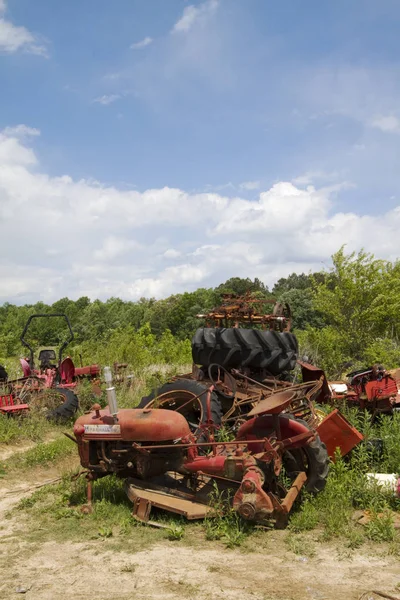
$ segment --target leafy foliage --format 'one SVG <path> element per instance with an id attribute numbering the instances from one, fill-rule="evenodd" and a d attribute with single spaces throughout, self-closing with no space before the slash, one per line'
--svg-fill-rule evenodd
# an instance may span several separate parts
<path id="1" fill-rule="evenodd" d="M 12 370 L 14 364 L 10 357 L 22 356 L 26 351 L 21 344 L 19 338 L 28 316 L 35 313 L 66 312 L 73 326 L 75 338 L 67 350 L 75 361 L 109 363 L 115 360 L 129 362 L 136 370 L 154 364 L 172 364 L 191 362 L 190 340 L 196 329 L 205 323 L 197 315 L 207 312 L 220 304 L 222 295 L 228 293 L 244 294 L 249 291 L 260 298 L 275 298 L 291 305 L 293 314 L 293 328 L 299 339 L 302 355 L 324 368 L 330 377 L 339 377 L 352 367 L 365 366 L 378 362 L 389 368 L 398 366 L 400 359 L 400 262 L 381 261 L 363 251 L 347 255 L 342 247 L 332 258 L 333 264 L 331 270 L 312 274 L 293 274 L 279 280 L 270 292 L 267 286 L 259 279 L 233 277 L 214 289 L 201 288 L 195 291 L 176 294 L 161 300 L 141 298 L 137 303 L 112 298 L 104 302 L 83 297 L 75 301 L 63 298 L 51 305 L 39 302 L 34 305 L 16 306 L 7 303 L 0 307 L 0 363 Z M 29 340 L 36 347 L 46 345 L 58 346 L 65 338 L 68 331 L 60 319 L 34 321 L 28 333 Z"/>

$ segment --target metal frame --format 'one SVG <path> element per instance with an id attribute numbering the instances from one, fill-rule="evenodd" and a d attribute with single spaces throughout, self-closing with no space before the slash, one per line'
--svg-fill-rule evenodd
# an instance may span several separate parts
<path id="1" fill-rule="evenodd" d="M 65 313 L 51 313 L 49 314 L 37 314 L 31 315 L 28 319 L 20 338 L 22 344 L 27 347 L 30 353 L 30 366 L 32 370 L 34 367 L 34 350 L 32 346 L 25 340 L 25 336 L 30 325 L 33 319 L 40 318 L 62 318 L 66 321 L 69 331 L 69 338 L 63 343 L 59 349 L 58 363 L 61 364 L 61 360 L 63 351 L 74 338 L 74 336 L 70 321 L 68 317 Z"/>

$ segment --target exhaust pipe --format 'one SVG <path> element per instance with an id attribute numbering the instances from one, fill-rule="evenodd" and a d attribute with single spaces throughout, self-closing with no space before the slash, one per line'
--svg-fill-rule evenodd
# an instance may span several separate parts
<path id="1" fill-rule="evenodd" d="M 107 399 L 110 413 L 113 417 L 115 422 L 119 421 L 118 420 L 118 407 L 115 387 L 112 386 L 112 372 L 110 367 L 106 366 L 104 369 L 104 378 L 107 386 L 106 391 L 107 395 Z"/>

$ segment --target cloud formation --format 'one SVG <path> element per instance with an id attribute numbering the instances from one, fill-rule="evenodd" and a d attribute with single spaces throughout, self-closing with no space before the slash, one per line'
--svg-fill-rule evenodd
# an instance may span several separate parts
<path id="1" fill-rule="evenodd" d="M 131 44 L 130 48 L 133 49 L 140 49 L 144 48 L 149 45 L 153 42 L 153 39 L 150 37 L 146 37 L 143 39 L 135 43 Z"/>
<path id="2" fill-rule="evenodd" d="M 392 115 L 387 116 L 381 116 L 376 118 L 371 121 L 371 126 L 379 129 L 384 132 L 400 134 L 400 119 Z"/>
<path id="3" fill-rule="evenodd" d="M 67 295 L 73 299 L 86 294 L 92 298 L 116 296 L 135 300 L 143 296 L 163 297 L 169 294 L 216 285 L 232 276 L 258 277 L 270 285 L 277 279 L 290 273 L 320 269 L 329 263 L 330 256 L 345 242 L 350 250 L 363 248 L 381 257 L 392 259 L 400 255 L 400 205 L 379 217 L 345 212 L 335 212 L 335 199 L 340 190 L 340 185 L 316 189 L 309 185 L 305 188 L 289 182 L 278 182 L 253 200 L 213 193 L 191 193 L 174 188 L 149 189 L 145 191 L 125 190 L 91 181 L 73 179 L 67 175 L 56 177 L 44 173 L 37 155 L 30 145 L 39 132 L 25 125 L 7 128 L 0 133 L 0 248 L 3 259 L 0 266 L 1 289 L 0 301 L 29 302 L 39 300 L 52 301 Z"/>
<path id="4" fill-rule="evenodd" d="M 35 35 L 23 26 L 17 26 L 5 18 L 7 7 L 6 0 L 0 0 L 0 52 L 8 53 L 11 54 L 21 50 L 27 53 L 39 55 L 46 57 L 48 56 L 46 45 Z"/>
<path id="5" fill-rule="evenodd" d="M 208 0 L 196 6 L 192 5 L 185 7 L 181 18 L 177 21 L 172 29 L 171 33 L 188 33 L 196 23 L 203 22 L 217 10 L 219 4 L 219 0 Z"/>
<path id="6" fill-rule="evenodd" d="M 98 103 L 105 106 L 109 105 L 118 100 L 121 98 L 121 94 L 112 94 L 108 95 L 103 95 L 94 99 L 92 103 Z"/>

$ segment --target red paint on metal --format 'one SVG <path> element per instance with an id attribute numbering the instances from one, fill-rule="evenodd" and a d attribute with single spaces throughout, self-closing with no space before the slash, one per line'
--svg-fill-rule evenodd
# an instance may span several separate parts
<path id="1" fill-rule="evenodd" d="M 95 364 L 91 364 L 93 365 L 82 367 L 75 367 L 75 375 L 76 377 L 89 376 L 94 377 L 100 375 L 101 370 L 99 365 Z"/>
<path id="2" fill-rule="evenodd" d="M 160 442 L 171 440 L 176 440 L 185 437 L 190 436 L 190 431 L 189 426 L 184 416 L 177 412 L 164 409 L 147 410 L 137 409 L 121 409 L 118 413 L 118 423 L 120 426 L 120 434 L 116 434 L 104 436 L 101 432 L 97 433 L 85 433 L 83 437 L 87 439 L 121 439 L 126 441 L 147 442 L 145 441 Z M 107 409 L 100 411 L 98 418 L 94 413 L 83 415 L 77 419 L 75 426 L 95 425 L 114 424 L 114 420 Z"/>
<path id="3" fill-rule="evenodd" d="M 261 470 L 256 467 L 250 467 L 244 474 L 240 487 L 234 497 L 233 504 L 233 508 L 238 511 L 243 518 L 250 520 L 261 520 L 271 515 L 274 511 L 274 505 L 271 498 L 262 488 L 265 478 Z"/>
<path id="4" fill-rule="evenodd" d="M 74 379 L 75 373 L 75 369 L 73 361 L 70 357 L 66 357 L 61 363 L 60 368 L 61 379 L 62 383 L 67 384 L 72 384 Z"/>
<path id="5" fill-rule="evenodd" d="M 397 395 L 398 391 L 397 383 L 393 378 L 386 374 L 380 381 L 376 380 L 368 381 L 365 385 L 365 392 L 367 396 L 368 400 L 382 399 L 391 397 Z"/>
<path id="6" fill-rule="evenodd" d="M 334 460 L 336 448 L 339 448 L 342 456 L 346 455 L 349 452 L 359 443 L 364 439 L 362 434 L 348 422 L 342 414 L 336 409 L 323 420 L 317 428 L 317 432 L 320 438 L 325 444 L 330 458 Z"/>
<path id="7" fill-rule="evenodd" d="M 196 458 L 192 461 L 189 461 L 184 464 L 184 469 L 193 473 L 200 471 L 207 474 L 222 474 L 225 466 L 226 456 L 216 455 L 217 456 L 200 457 Z"/>
<path id="8" fill-rule="evenodd" d="M 242 424 L 238 431 L 237 440 L 249 441 L 248 447 L 251 452 L 258 453 L 263 452 L 263 444 L 259 442 L 251 441 L 270 436 L 275 431 L 273 416 L 265 415 L 260 417 L 256 417 Z M 283 415 L 278 415 L 282 440 L 306 433 L 310 433 L 310 429 L 304 424 Z"/>
<path id="9" fill-rule="evenodd" d="M 27 360 L 22 358 L 21 357 L 20 362 L 23 372 L 23 376 L 25 377 L 29 377 L 31 374 L 31 368 Z"/>

